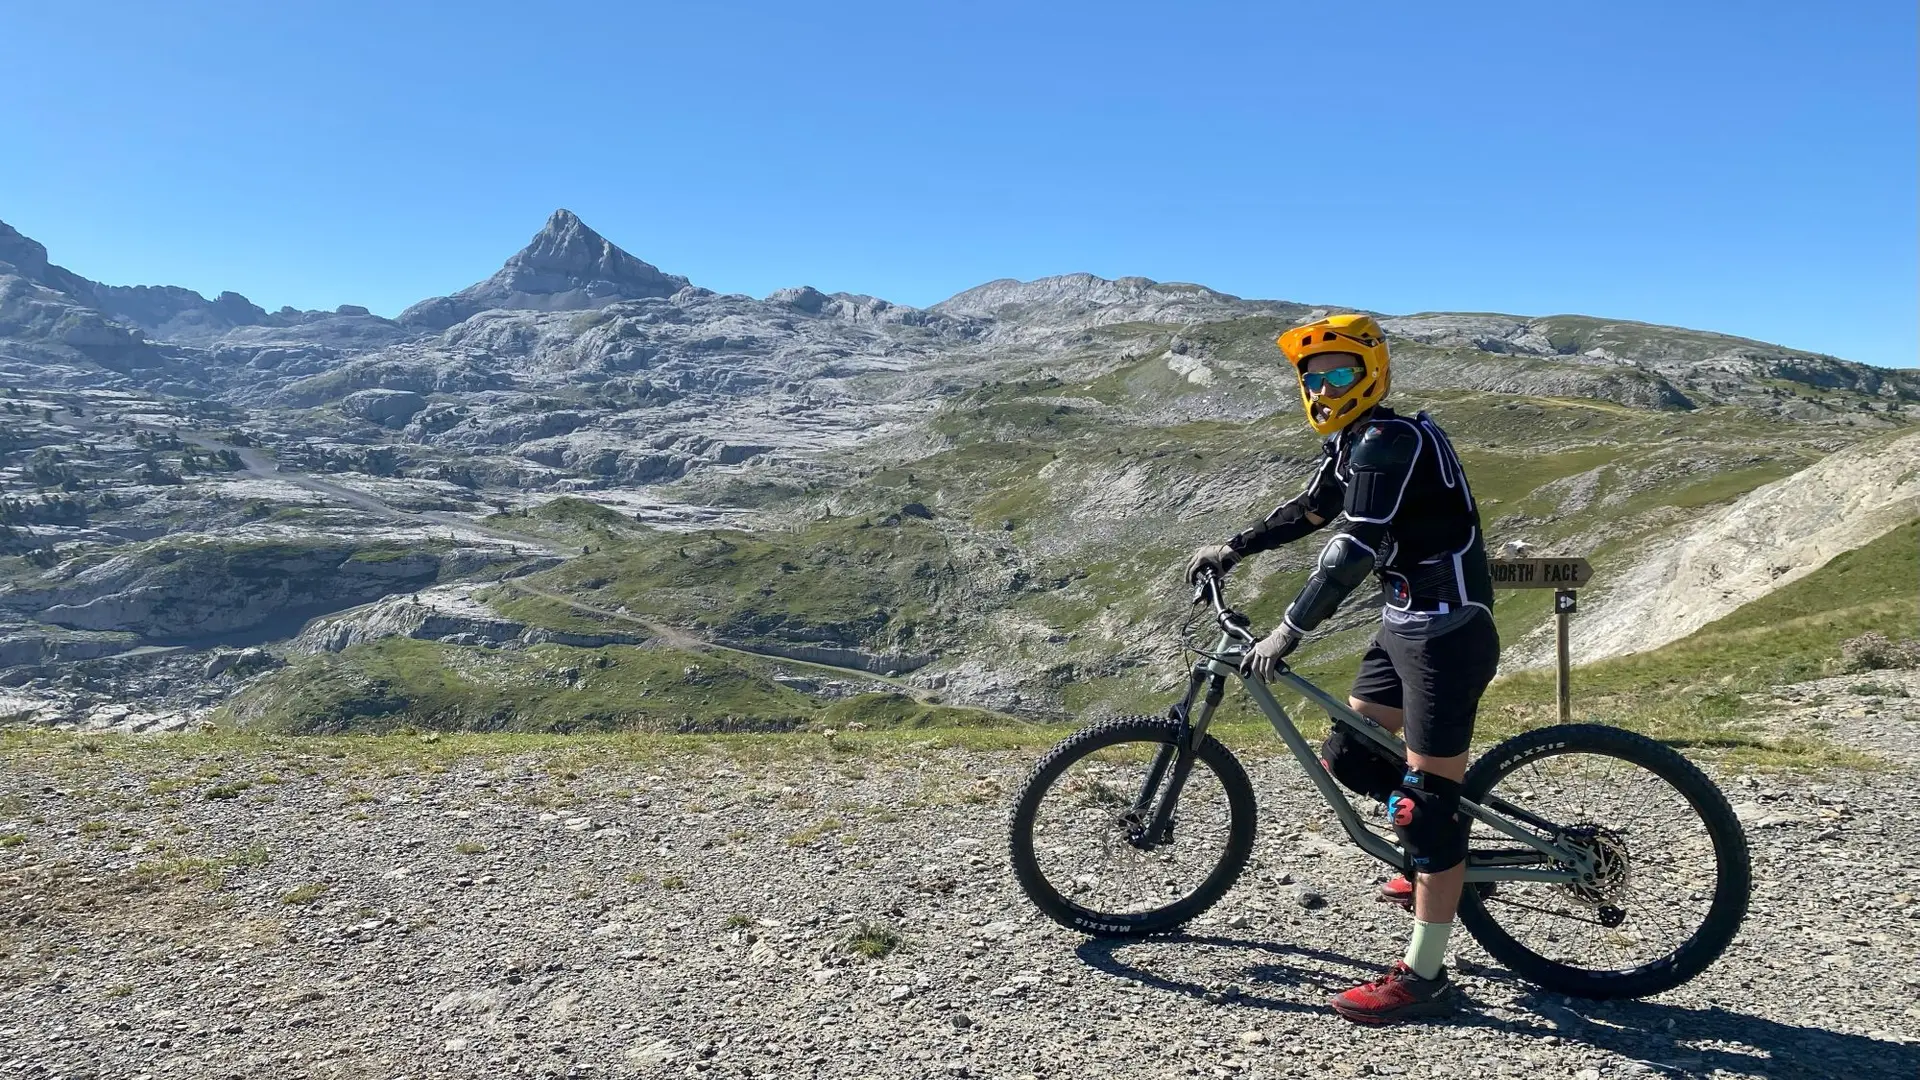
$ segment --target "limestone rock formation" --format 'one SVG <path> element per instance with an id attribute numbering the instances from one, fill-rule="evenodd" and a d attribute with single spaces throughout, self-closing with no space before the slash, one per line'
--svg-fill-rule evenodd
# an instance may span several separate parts
<path id="1" fill-rule="evenodd" d="M 367 389 L 348 394 L 340 403 L 341 412 L 397 429 L 404 426 L 412 417 L 427 406 L 426 398 L 414 391 L 386 389 Z"/>
<path id="2" fill-rule="evenodd" d="M 1920 435 L 1911 435 L 1832 454 L 1795 474 L 1755 489 L 1731 504 L 1700 517 L 1690 528 L 1665 534 L 1617 580 L 1600 589 L 1572 644 L 1576 664 L 1654 648 L 1678 639 L 1815 570 L 1840 553 L 1852 550 L 1920 516 Z"/>
<path id="3" fill-rule="evenodd" d="M 252 628 L 265 623 L 431 585 L 444 573 L 470 572 L 504 556 L 484 547 L 451 551 L 370 549 L 350 541 L 228 543 L 201 536 L 147 544 L 99 561 L 58 565 L 36 580 L 0 587 L 0 607 L 37 615 L 45 623 L 75 629 L 133 632 L 150 641 L 193 640 Z"/>

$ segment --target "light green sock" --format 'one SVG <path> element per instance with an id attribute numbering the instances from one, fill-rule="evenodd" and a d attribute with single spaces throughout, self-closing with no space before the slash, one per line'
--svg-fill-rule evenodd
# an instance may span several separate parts
<path id="1" fill-rule="evenodd" d="M 1422 978 L 1429 979 L 1436 977 L 1444 965 L 1447 942 L 1453 923 L 1434 923 L 1415 919 L 1412 938 L 1403 962 Z"/>

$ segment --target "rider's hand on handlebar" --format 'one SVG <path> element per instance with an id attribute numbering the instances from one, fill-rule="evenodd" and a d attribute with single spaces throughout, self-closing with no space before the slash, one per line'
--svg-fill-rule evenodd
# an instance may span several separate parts
<path id="1" fill-rule="evenodd" d="M 1185 571 L 1185 581 L 1192 585 L 1203 571 L 1210 570 L 1218 577 L 1224 577 L 1237 563 L 1242 556 L 1227 544 L 1213 544 L 1200 547 L 1192 555 Z"/>
<path id="2" fill-rule="evenodd" d="M 1258 677 L 1263 681 L 1272 681 L 1282 659 L 1293 651 L 1301 641 L 1301 637 L 1284 622 L 1247 652 L 1242 662 L 1242 674 Z"/>

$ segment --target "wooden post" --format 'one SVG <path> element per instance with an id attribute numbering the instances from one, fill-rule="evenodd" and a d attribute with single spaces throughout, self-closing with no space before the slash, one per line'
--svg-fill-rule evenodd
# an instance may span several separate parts
<path id="1" fill-rule="evenodd" d="M 1557 616 L 1557 682 L 1558 719 L 1562 724 L 1570 721 L 1570 709 L 1568 619 L 1567 613 L 1561 611 Z"/>
<path id="2" fill-rule="evenodd" d="M 1571 590 L 1557 590 L 1555 598 L 1557 666 L 1556 683 L 1559 722 L 1566 723 L 1570 721 L 1570 680 L 1569 617 L 1577 608 L 1576 593 Z"/>

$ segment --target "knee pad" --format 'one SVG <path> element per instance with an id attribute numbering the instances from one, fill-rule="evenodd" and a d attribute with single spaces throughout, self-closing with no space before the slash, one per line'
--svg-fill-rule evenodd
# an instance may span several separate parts
<path id="1" fill-rule="evenodd" d="M 1387 800 L 1387 814 L 1413 871 L 1420 873 L 1438 873 L 1458 865 L 1466 856 L 1470 822 L 1458 812 L 1461 788 L 1460 782 L 1409 768 Z"/>
<path id="2" fill-rule="evenodd" d="M 1320 748 L 1320 761 L 1339 782 L 1350 791 L 1368 796 L 1377 801 L 1386 801 L 1399 783 L 1405 769 L 1404 763 L 1390 758 L 1365 739 L 1352 734 L 1348 728 L 1337 723 Z"/>

